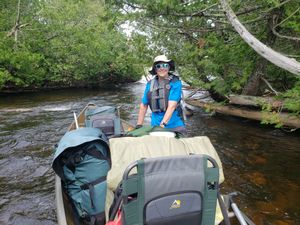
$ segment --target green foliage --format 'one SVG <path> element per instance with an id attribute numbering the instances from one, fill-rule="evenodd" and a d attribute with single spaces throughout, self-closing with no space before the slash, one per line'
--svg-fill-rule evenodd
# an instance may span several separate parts
<path id="1" fill-rule="evenodd" d="M 4 87 L 5 84 L 11 79 L 12 79 L 12 78 L 9 72 L 6 70 L 2 68 L 0 71 L 0 88 Z"/>
<path id="2" fill-rule="evenodd" d="M 10 86 L 15 87 L 35 87 L 41 85 L 45 76 L 45 70 L 40 66 L 43 62 L 43 56 L 37 53 L 32 52 L 23 46 L 14 50 L 13 43 L 9 40 L 3 37 L 1 44 L 0 53 L 0 87 Z"/>
<path id="3" fill-rule="evenodd" d="M 140 60 L 136 55 L 137 48 L 127 41 L 126 35 L 116 28 L 118 19 L 102 1 L 83 0 L 79 1 L 56 0 L 50 1 L 22 1 L 20 9 L 20 22 L 21 26 L 15 41 L 14 34 L 8 37 L 8 33 L 12 30 L 16 19 L 17 11 L 17 1 L 11 1 L 5 0 L 0 11 L 0 23 L 1 29 L 0 54 L 1 88 L 30 88 L 49 86 L 104 86 L 121 82 L 138 80 L 143 70 Z"/>
<path id="4" fill-rule="evenodd" d="M 300 115 L 300 80 L 299 78 L 297 83 L 296 81 L 295 87 L 287 91 L 282 95 L 284 99 L 284 106 L 297 115 Z"/>
<path id="5" fill-rule="evenodd" d="M 275 125 L 276 128 L 281 128 L 283 125 L 281 121 L 279 113 L 275 111 L 263 111 L 262 114 L 262 119 L 261 124 L 271 124 Z"/>

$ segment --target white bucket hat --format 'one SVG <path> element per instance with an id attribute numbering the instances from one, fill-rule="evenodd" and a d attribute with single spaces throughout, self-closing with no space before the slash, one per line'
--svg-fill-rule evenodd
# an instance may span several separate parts
<path id="1" fill-rule="evenodd" d="M 169 59 L 164 55 L 159 55 L 160 56 L 156 56 L 154 59 L 153 65 L 151 70 L 150 71 L 149 70 L 150 74 L 154 75 L 156 74 L 155 65 L 161 62 L 164 62 L 169 64 L 170 66 L 170 71 L 175 71 L 175 65 L 174 61 Z"/>

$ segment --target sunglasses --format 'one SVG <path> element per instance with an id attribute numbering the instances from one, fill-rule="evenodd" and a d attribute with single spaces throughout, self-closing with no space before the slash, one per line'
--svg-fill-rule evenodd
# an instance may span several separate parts
<path id="1" fill-rule="evenodd" d="M 161 69 L 162 68 L 166 69 L 169 68 L 169 64 L 167 63 L 159 63 L 161 64 L 156 64 L 155 67 L 157 69 Z"/>

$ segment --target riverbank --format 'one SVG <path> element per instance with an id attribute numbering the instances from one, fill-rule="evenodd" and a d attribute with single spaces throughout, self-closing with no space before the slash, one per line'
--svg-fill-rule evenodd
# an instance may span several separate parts
<path id="1" fill-rule="evenodd" d="M 120 86 L 125 85 L 129 83 L 133 83 L 137 81 L 133 80 L 129 82 L 128 81 L 121 83 L 106 83 L 102 85 L 98 85 L 94 84 L 94 85 L 85 84 L 71 85 L 58 85 L 54 86 L 38 87 L 32 87 L 16 88 L 18 87 L 2 88 L 0 91 L 0 96 L 12 94 L 32 93 L 44 92 L 48 92 L 62 90 L 73 90 L 80 89 L 95 90 L 100 89 L 105 90 L 109 90 L 115 88 L 120 88 Z"/>

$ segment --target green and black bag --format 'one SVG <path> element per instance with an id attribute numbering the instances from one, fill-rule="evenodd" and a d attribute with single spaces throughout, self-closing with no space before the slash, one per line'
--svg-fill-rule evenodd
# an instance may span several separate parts
<path id="1" fill-rule="evenodd" d="M 52 166 L 58 176 L 60 176 L 63 182 L 63 187 L 66 193 L 73 204 L 75 210 L 83 224 L 98 225 L 105 225 L 105 204 L 107 183 L 106 182 L 106 176 L 111 166 L 110 155 L 109 149 L 106 136 L 99 129 L 93 128 L 81 128 L 66 133 L 59 142 Z"/>

